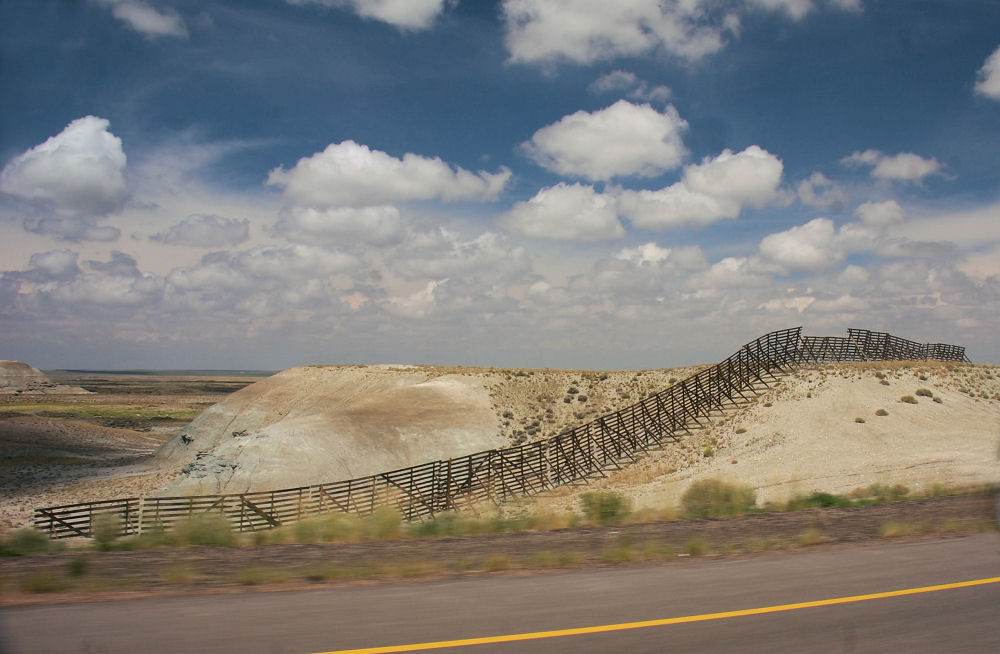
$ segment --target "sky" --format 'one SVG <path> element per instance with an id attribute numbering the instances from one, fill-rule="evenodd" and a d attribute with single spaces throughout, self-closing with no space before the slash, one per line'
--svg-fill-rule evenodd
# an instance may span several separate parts
<path id="1" fill-rule="evenodd" d="M 633 369 L 716 362 L 767 331 L 801 325 L 809 335 L 843 335 L 849 327 L 887 331 L 910 340 L 962 344 L 975 362 L 1000 363 L 1000 1 L 983 0 L 13 0 L 0 5 L 0 356 L 47 369 L 283 369 L 294 365 L 386 362 L 545 368 Z"/>

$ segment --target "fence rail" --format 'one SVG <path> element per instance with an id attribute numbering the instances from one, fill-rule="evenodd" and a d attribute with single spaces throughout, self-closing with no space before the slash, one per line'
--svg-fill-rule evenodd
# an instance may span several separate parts
<path id="1" fill-rule="evenodd" d="M 499 502 L 511 497 L 531 494 L 598 475 L 634 460 L 641 453 L 679 439 L 680 435 L 700 426 L 713 413 L 750 400 L 755 391 L 794 367 L 811 363 L 915 359 L 924 360 L 967 361 L 964 347 L 941 344 L 921 344 L 878 332 L 850 329 L 847 337 L 803 337 L 800 327 L 771 332 L 749 343 L 728 358 L 634 404 L 544 440 L 427 463 L 364 477 L 290 489 L 225 495 L 131 498 L 36 509 L 33 524 L 53 538 L 93 535 L 94 517 L 105 513 L 119 522 L 123 536 L 148 530 L 173 528 L 178 522 L 199 514 L 216 513 L 226 516 L 236 531 L 247 532 L 271 528 L 310 516 L 333 511 L 366 515 L 383 506 L 395 507 L 406 520 L 421 519 L 486 501 Z"/>

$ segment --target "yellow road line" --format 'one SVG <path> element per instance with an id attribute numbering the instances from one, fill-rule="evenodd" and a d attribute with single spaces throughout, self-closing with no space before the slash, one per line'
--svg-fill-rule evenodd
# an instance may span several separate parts
<path id="1" fill-rule="evenodd" d="M 565 629 L 432 642 L 333 651 L 320 654 L 383 654 L 407 652 L 521 641 L 628 630 L 781 612 L 818 607 L 942 591 L 989 584 L 1000 583 L 1000 576 L 930 586 L 788 604 L 714 613 L 667 618 L 643 621 Z"/>

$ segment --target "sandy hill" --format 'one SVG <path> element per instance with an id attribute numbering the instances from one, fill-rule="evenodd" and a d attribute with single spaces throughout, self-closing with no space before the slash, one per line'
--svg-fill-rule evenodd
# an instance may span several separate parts
<path id="1" fill-rule="evenodd" d="M 203 413 L 158 451 L 158 468 L 185 471 L 159 494 L 219 493 L 284 488 L 356 477 L 553 435 L 562 429 L 626 405 L 693 373 L 696 369 L 611 372 L 473 369 L 406 366 L 329 366 L 291 369 L 239 391 Z M 904 484 L 913 487 L 1000 482 L 1000 367 L 920 363 L 839 364 L 798 371 L 765 391 L 750 404 L 713 418 L 710 428 L 699 430 L 588 487 L 559 490 L 538 501 L 553 508 L 572 508 L 580 491 L 605 487 L 625 492 L 639 507 L 673 505 L 694 478 L 717 477 L 754 485 L 762 503 L 816 490 L 841 493 L 877 482 Z"/>
<path id="2" fill-rule="evenodd" d="M 42 372 L 23 362 L 10 360 L 0 360 L 0 394 L 16 393 L 37 394 L 85 394 L 89 392 L 79 387 L 53 384 Z"/>

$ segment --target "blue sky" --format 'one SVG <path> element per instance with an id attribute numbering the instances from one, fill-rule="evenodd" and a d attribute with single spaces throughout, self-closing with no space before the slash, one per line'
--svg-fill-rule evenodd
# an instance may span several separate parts
<path id="1" fill-rule="evenodd" d="M 878 2 L 871 0 L 285 0 L 38 0 L 0 3 L 0 356 L 47 368 L 281 368 L 308 363 L 399 362 L 538 367 L 637 368 L 714 361 L 768 330 L 801 324 L 811 334 L 841 334 L 849 327 L 882 329 L 916 340 L 964 344 L 975 361 L 1000 362 L 1000 3 L 989 0 Z"/>

